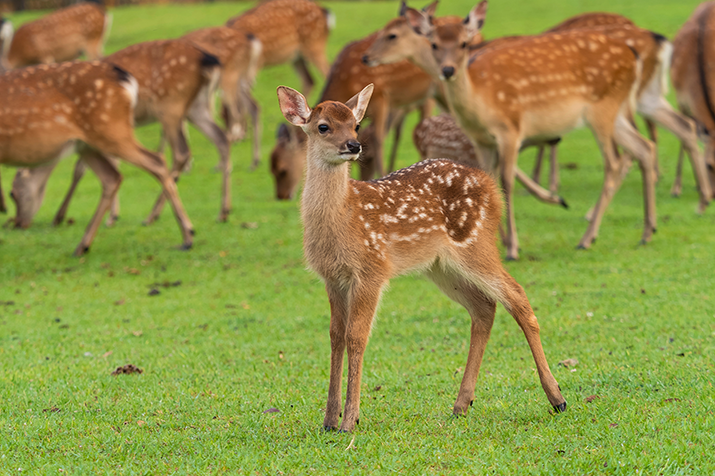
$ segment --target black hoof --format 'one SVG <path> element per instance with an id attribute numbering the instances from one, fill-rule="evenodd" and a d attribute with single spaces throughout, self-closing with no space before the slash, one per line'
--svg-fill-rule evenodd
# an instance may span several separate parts
<path id="1" fill-rule="evenodd" d="M 588 248 L 584 245 L 580 244 L 578 245 L 577 245 L 576 249 L 579 250 L 585 250 Z"/>
<path id="2" fill-rule="evenodd" d="M 184 243 L 186 244 L 182 244 L 179 248 L 179 250 L 184 251 L 190 250 L 192 248 L 192 244 L 190 243 Z"/>
<path id="3" fill-rule="evenodd" d="M 569 209 L 569 206 L 565 200 L 561 197 L 559 197 L 559 202 L 562 207 L 566 209 Z"/>
<path id="4" fill-rule="evenodd" d="M 647 241 L 645 239 L 641 239 L 639 242 L 639 246 L 645 246 L 647 245 Z"/>
<path id="5" fill-rule="evenodd" d="M 191 236 L 195 236 L 195 231 L 196 230 L 192 229 L 190 231 L 189 229 L 189 233 Z"/>
<path id="6" fill-rule="evenodd" d="M 517 258 L 512 257 L 508 256 L 505 259 L 505 261 L 517 261 Z"/>
<path id="7" fill-rule="evenodd" d="M 329 432 L 337 430 L 337 428 L 335 427 L 327 426 L 323 426 L 322 428 L 323 432 Z"/>
<path id="8" fill-rule="evenodd" d="M 338 433 L 341 434 L 346 434 L 351 433 L 351 431 L 345 430 L 340 429 L 339 431 L 338 429 Z"/>
<path id="9" fill-rule="evenodd" d="M 553 407 L 557 414 L 558 413 L 562 413 L 566 411 L 567 404 L 565 401 L 561 404 L 557 405 Z"/>

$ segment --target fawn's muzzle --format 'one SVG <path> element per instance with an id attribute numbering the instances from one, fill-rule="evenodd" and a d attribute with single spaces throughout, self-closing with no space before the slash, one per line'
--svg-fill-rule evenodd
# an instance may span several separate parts
<path id="1" fill-rule="evenodd" d="M 455 71 L 454 67 L 450 66 L 449 66 L 442 68 L 442 73 L 445 79 L 449 79 L 454 75 Z"/>
<path id="2" fill-rule="evenodd" d="M 346 142 L 345 146 L 349 152 L 349 153 L 354 154 L 360 153 L 361 149 L 361 143 L 356 140 L 350 140 Z"/>

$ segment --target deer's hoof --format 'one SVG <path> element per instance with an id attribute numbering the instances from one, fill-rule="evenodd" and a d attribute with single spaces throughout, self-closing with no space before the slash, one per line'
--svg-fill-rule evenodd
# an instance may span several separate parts
<path id="1" fill-rule="evenodd" d="M 564 400 L 564 402 L 558 405 L 553 406 L 553 407 L 557 414 L 558 413 L 562 413 L 566 411 L 567 404 Z"/>
<path id="2" fill-rule="evenodd" d="M 193 244 L 191 243 L 183 243 L 179 248 L 179 250 L 184 251 L 190 250 L 192 248 Z"/>
<path id="3" fill-rule="evenodd" d="M 569 206 L 565 200 L 561 197 L 559 197 L 559 203 L 563 208 L 568 209 L 569 209 Z"/>

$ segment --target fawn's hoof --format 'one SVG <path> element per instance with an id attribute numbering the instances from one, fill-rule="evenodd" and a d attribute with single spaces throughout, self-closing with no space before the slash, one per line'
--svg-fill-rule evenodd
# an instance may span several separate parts
<path id="1" fill-rule="evenodd" d="M 559 197 L 559 203 L 563 208 L 568 209 L 569 209 L 569 206 L 565 200 L 561 197 Z"/>
<path id="2" fill-rule="evenodd" d="M 553 407 L 557 414 L 558 413 L 562 413 L 566 411 L 567 404 L 564 400 L 564 402 L 558 405 L 553 406 Z"/>
<path id="3" fill-rule="evenodd" d="M 76 257 L 80 257 L 87 253 L 90 249 L 89 246 L 87 246 L 79 245 L 76 249 L 74 253 L 75 258 Z"/>

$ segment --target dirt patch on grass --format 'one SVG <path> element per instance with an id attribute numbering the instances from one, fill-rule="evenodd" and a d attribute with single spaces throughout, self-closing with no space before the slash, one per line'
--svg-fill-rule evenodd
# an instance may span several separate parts
<path id="1" fill-rule="evenodd" d="M 143 370 L 132 364 L 128 364 L 123 366 L 118 367 L 110 374 L 115 376 L 122 374 L 139 374 L 143 373 Z"/>

